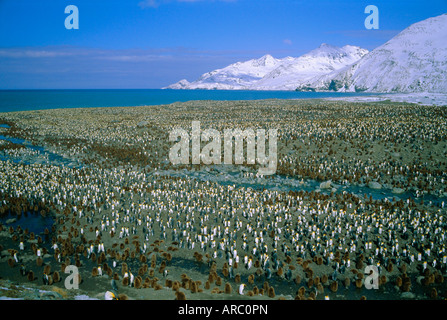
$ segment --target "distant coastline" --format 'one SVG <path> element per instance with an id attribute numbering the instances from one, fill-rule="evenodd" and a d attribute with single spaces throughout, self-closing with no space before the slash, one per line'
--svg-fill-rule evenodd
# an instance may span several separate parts
<path id="1" fill-rule="evenodd" d="M 376 96 L 381 94 L 360 93 L 318 92 L 276 91 L 241 90 L 185 90 L 163 89 L 52 89 L 19 89 L 15 90 L 0 90 L 0 112 L 28 111 L 33 110 L 72 108 L 109 107 L 159 105 L 198 100 L 253 100 L 276 99 L 299 99 L 322 98 L 344 98 L 368 96 Z"/>

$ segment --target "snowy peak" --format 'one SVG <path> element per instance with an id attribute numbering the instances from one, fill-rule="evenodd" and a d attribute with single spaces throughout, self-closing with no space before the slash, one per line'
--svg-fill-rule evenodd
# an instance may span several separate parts
<path id="1" fill-rule="evenodd" d="M 447 92 L 447 14 L 427 19 L 410 26 L 381 46 L 370 52 L 357 62 L 346 68 L 341 69 L 322 76 L 316 77 L 298 87 L 299 90 L 303 89 L 345 91 L 390 92 Z"/>
<path id="2" fill-rule="evenodd" d="M 414 42 L 419 43 L 424 40 L 425 36 L 430 36 L 431 40 L 437 40 L 437 42 L 441 41 L 444 43 L 445 37 L 447 33 L 446 26 L 445 24 L 447 20 L 447 13 L 439 16 L 433 17 L 413 24 L 408 27 L 401 32 L 389 41 L 401 41 L 401 39 L 407 40 L 411 40 Z"/>
<path id="3" fill-rule="evenodd" d="M 303 57 L 308 57 L 316 59 L 338 60 L 349 59 L 350 61 L 354 61 L 358 60 L 368 53 L 368 50 L 355 46 L 346 45 L 341 48 L 324 43 L 317 48 L 302 56 Z"/>
<path id="4" fill-rule="evenodd" d="M 252 85 L 251 89 L 268 90 L 294 90 L 299 86 L 308 80 L 314 77 L 323 75 L 339 69 L 356 62 L 369 51 L 360 47 L 350 46 L 346 46 L 341 48 L 324 43 L 317 48 L 297 58 L 290 58 L 286 61 L 282 61 L 281 65 L 276 68 L 257 82 Z"/>
<path id="5" fill-rule="evenodd" d="M 175 84 L 171 85 L 170 88 L 173 89 L 188 89 L 189 85 L 190 87 L 190 82 L 185 79 L 183 79 L 181 80 Z"/>
<path id="6" fill-rule="evenodd" d="M 322 43 L 319 47 L 311 51 L 307 54 L 304 55 L 307 56 L 319 57 L 323 56 L 334 56 L 338 54 L 342 51 L 342 48 L 341 48 L 324 43 Z"/>
<path id="7" fill-rule="evenodd" d="M 252 61 L 252 66 L 255 67 L 270 67 L 275 66 L 278 62 L 278 60 L 272 57 L 272 56 L 268 54 L 258 59 L 253 60 L 249 60 Z"/>
<path id="8" fill-rule="evenodd" d="M 214 74 L 216 74 L 224 72 L 228 74 L 233 73 L 249 74 L 253 76 L 261 77 L 274 68 L 280 63 L 280 60 L 274 58 L 270 55 L 266 55 L 258 59 L 254 59 L 244 62 L 238 62 L 227 67 L 213 71 Z"/>
<path id="9" fill-rule="evenodd" d="M 197 80 L 189 83 L 186 79 L 174 84 L 166 88 L 175 89 L 223 89 L 276 90 L 295 90 L 295 88 L 313 77 L 334 71 L 353 63 L 357 61 L 369 51 L 353 46 L 345 46 L 341 48 L 323 43 L 320 47 L 314 50 L 297 58 L 289 57 L 277 59 L 268 54 L 259 58 L 232 64 L 224 68 L 215 70 L 204 74 Z"/>

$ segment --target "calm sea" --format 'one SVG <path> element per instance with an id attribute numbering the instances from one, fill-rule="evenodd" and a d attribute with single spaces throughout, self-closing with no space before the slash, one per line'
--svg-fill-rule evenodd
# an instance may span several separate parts
<path id="1" fill-rule="evenodd" d="M 228 90 L 173 90 L 151 89 L 87 89 L 83 90 L 0 90 L 0 112 L 66 108 L 133 106 L 154 105 L 168 104 L 175 102 L 182 102 L 194 100 L 248 100 L 271 99 L 290 99 L 313 98 L 338 97 L 344 97 L 364 95 L 370 95 L 372 94 L 350 93 L 312 92 L 278 91 L 250 91 Z"/>

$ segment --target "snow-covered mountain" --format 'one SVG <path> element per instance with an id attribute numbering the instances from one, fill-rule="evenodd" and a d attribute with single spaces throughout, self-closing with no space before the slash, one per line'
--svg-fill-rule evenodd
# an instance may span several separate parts
<path id="1" fill-rule="evenodd" d="M 434 92 L 447 93 L 447 13 L 414 24 L 405 29 L 386 43 L 370 52 L 357 62 L 351 65 L 325 75 L 314 78 L 298 87 L 298 90 L 307 90 L 311 88 L 315 90 L 352 91 L 381 92 Z"/>
<path id="2" fill-rule="evenodd" d="M 315 49 L 308 53 L 297 58 L 289 57 L 281 59 L 275 59 L 270 55 L 266 55 L 258 59 L 235 63 L 224 68 L 215 70 L 204 74 L 197 81 L 189 82 L 184 79 L 175 84 L 168 86 L 169 89 L 222 89 L 233 90 L 237 89 L 260 90 L 294 90 L 305 82 L 314 78 L 342 68 L 355 62 L 369 52 L 365 49 L 348 45 L 341 48 L 326 44 L 322 44 L 319 48 Z"/>
<path id="3" fill-rule="evenodd" d="M 295 90 L 296 88 L 312 78 L 326 74 L 355 63 L 366 54 L 368 53 L 368 50 L 359 47 L 347 45 L 341 48 L 333 46 L 323 43 L 320 47 L 309 52 L 297 58 L 290 58 L 277 67 L 251 86 L 250 89 L 271 90 Z"/>
<path id="4" fill-rule="evenodd" d="M 266 55 L 258 59 L 254 59 L 247 61 L 234 63 L 224 68 L 215 70 L 204 74 L 197 80 L 193 82 L 189 82 L 184 79 L 175 84 L 168 86 L 169 89 L 220 89 L 224 90 L 241 89 L 245 89 L 264 77 L 268 73 L 272 71 L 282 63 L 282 59 L 275 59 L 270 55 Z M 289 58 L 285 58 L 286 61 Z"/>

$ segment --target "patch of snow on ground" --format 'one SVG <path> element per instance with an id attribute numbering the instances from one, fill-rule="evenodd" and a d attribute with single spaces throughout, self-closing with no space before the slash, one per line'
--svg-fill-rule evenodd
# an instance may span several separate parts
<path id="1" fill-rule="evenodd" d="M 447 94 L 441 93 L 430 93 L 425 92 L 421 93 L 410 93 L 388 94 L 369 96 L 347 97 L 341 97 L 343 98 L 336 97 L 324 98 L 330 100 L 340 100 L 352 102 L 375 102 L 389 100 L 395 102 L 399 102 L 414 103 L 422 105 L 429 105 L 447 106 Z"/>

